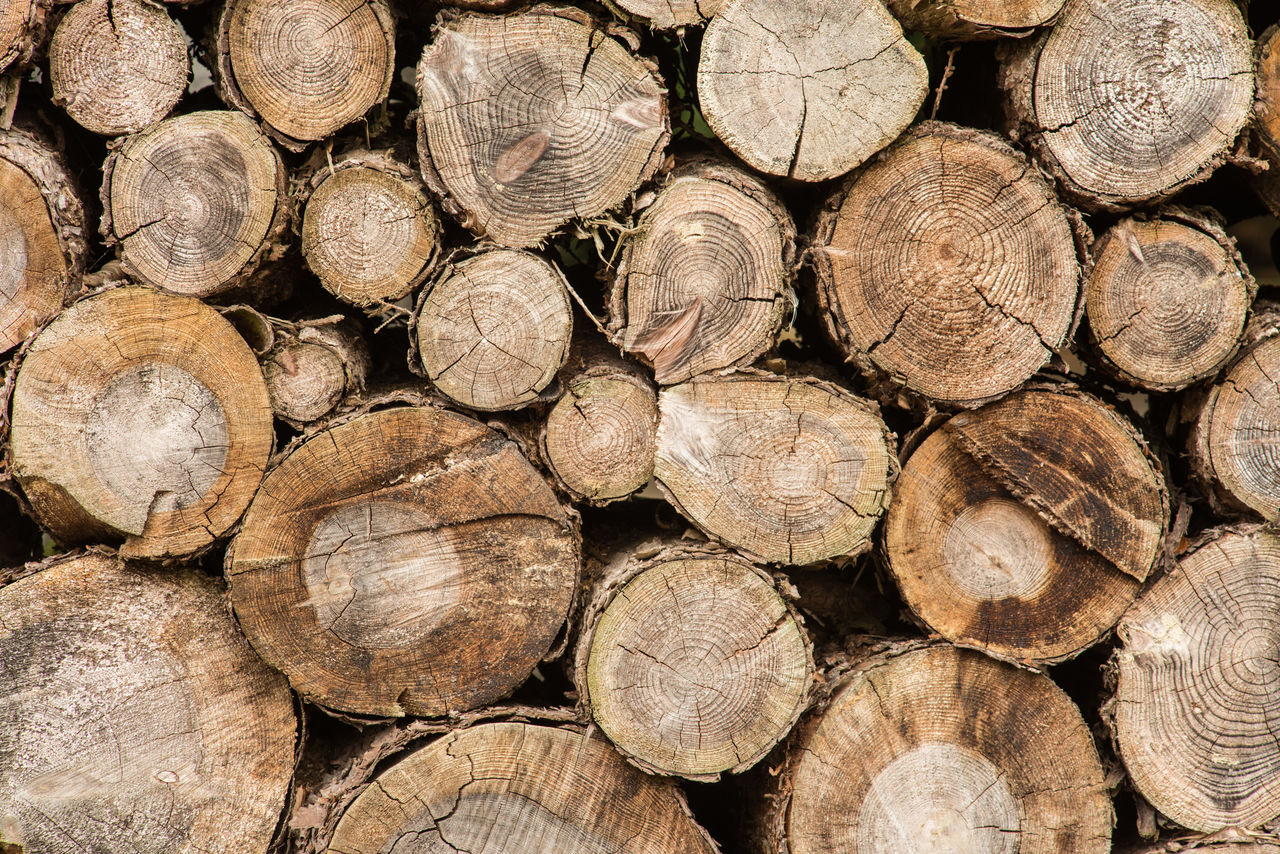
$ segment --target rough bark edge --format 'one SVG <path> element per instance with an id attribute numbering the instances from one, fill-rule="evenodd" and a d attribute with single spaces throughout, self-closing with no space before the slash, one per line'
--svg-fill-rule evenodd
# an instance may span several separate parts
<path id="1" fill-rule="evenodd" d="M 0 72 L 8 74 L 23 73 L 31 66 L 44 59 L 50 35 L 63 13 L 54 7 L 56 2 L 65 2 L 65 0 L 36 0 L 29 12 L 25 26 L 13 44 L 0 47 Z"/>
<path id="2" fill-rule="evenodd" d="M 312 319 L 292 321 L 268 317 L 249 309 L 268 324 L 264 339 L 269 337 L 270 345 L 261 353 L 241 328 L 249 316 L 243 312 L 249 307 L 238 307 L 239 323 L 232 321 L 258 358 L 265 374 L 265 365 L 279 348 L 300 343 L 313 344 L 323 347 L 333 353 L 342 364 L 345 382 L 339 400 L 329 412 L 337 411 L 346 400 L 363 394 L 372 365 L 371 356 L 367 344 L 354 324 L 341 314 Z M 288 425 L 296 431 L 300 431 L 309 423 L 291 418 L 274 409 L 273 399 L 273 414 L 275 419 Z"/>
<path id="3" fill-rule="evenodd" d="M 625 545 L 606 562 L 586 585 L 589 589 L 576 637 L 572 664 L 566 660 L 565 669 L 569 671 L 578 695 L 577 713 L 586 721 L 593 721 L 592 705 L 588 688 L 587 671 L 589 654 L 600 620 L 620 589 L 637 576 L 661 563 L 682 560 L 715 560 L 731 562 L 747 568 L 772 588 L 783 601 L 786 612 L 796 623 L 806 651 L 809 676 L 801 699 L 782 731 L 783 737 L 754 756 L 740 762 L 725 772 L 705 774 L 682 774 L 657 767 L 609 739 L 611 746 L 631 764 L 650 775 L 679 778 L 705 783 L 718 782 L 722 773 L 739 774 L 763 761 L 780 744 L 819 694 L 818 682 L 813 643 L 806 628 L 804 618 L 795 606 L 800 594 L 783 573 L 765 571 L 734 550 L 711 544 L 657 538 Z"/>
<path id="4" fill-rule="evenodd" d="M 1280 851 L 1280 835 L 1273 830 L 1250 831 L 1236 828 L 1229 828 L 1212 834 L 1198 835 L 1188 831 L 1181 831 L 1155 845 L 1126 849 L 1127 854 L 1171 854 L 1175 852 L 1209 852 L 1218 851 L 1227 854 L 1239 854 L 1243 851 L 1253 851 L 1257 845 L 1257 854 L 1273 854 Z"/>
<path id="5" fill-rule="evenodd" d="M 952 5 L 944 0 L 919 2 L 919 0 L 890 0 L 887 4 L 894 15 L 899 18 L 905 30 L 918 30 L 938 39 L 955 42 L 986 41 L 997 39 L 1020 39 L 1028 37 L 1041 28 L 1050 27 L 1061 14 L 1061 8 L 1038 24 L 1027 27 L 1003 27 L 970 21 L 958 15 Z"/>
<path id="6" fill-rule="evenodd" d="M 701 13 L 701 4 L 695 0 L 694 4 L 698 12 L 700 20 L 694 22 L 676 23 L 671 26 L 659 25 L 642 15 L 628 10 L 615 0 L 599 0 L 609 12 L 625 25 L 635 27 L 642 27 L 655 32 L 671 32 L 681 35 L 690 27 L 704 27 L 716 13 L 705 15 Z M 468 5 L 464 2 L 458 2 L 454 1 L 453 5 Z"/>

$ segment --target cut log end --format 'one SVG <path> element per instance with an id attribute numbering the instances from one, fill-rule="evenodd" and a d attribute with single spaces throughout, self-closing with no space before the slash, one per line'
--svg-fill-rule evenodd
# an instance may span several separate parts
<path id="1" fill-rule="evenodd" d="M 274 411 L 279 418 L 296 427 L 315 422 L 331 412 L 346 395 L 363 391 L 370 366 L 370 357 L 367 345 L 350 324 L 329 322 L 304 323 L 292 330 L 278 332 L 274 345 L 262 360 L 264 375 Z"/>
<path id="2" fill-rule="evenodd" d="M 907 30 L 917 30 L 936 37 L 960 41 L 981 40 L 1012 36 L 1026 36 L 1035 28 L 1051 22 L 1064 6 L 1064 0 L 931 0 L 890 0 L 887 5 Z"/>
<path id="3" fill-rule="evenodd" d="M 547 460 L 558 478 L 573 493 L 589 500 L 601 502 L 624 497 L 644 487 L 652 477 L 656 439 L 657 405 L 656 395 L 650 384 L 627 373 L 581 377 L 571 383 L 548 417 L 543 442 Z"/>
<path id="4" fill-rule="evenodd" d="M 9 0 L 0 7 L 0 73 L 10 68 L 21 69 L 32 61 L 40 47 L 49 7 L 43 0 Z"/>

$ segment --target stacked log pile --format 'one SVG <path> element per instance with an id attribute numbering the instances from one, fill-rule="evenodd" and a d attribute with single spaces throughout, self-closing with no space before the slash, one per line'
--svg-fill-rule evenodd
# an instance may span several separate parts
<path id="1" fill-rule="evenodd" d="M 457 0 L 5 0 L 0 3 L 0 854 L 39 852 L 822 854 L 1280 852 L 1280 269 L 1280 18 L 1263 4 L 1215 0 Z"/>

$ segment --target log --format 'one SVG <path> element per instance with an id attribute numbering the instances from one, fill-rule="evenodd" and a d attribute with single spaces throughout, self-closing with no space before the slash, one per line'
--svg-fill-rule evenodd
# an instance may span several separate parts
<path id="1" fill-rule="evenodd" d="M 265 854 L 272 842 L 292 777 L 298 726 L 286 681 L 261 663 L 239 634 L 223 605 L 221 586 L 194 571 L 148 572 L 129 567 L 113 555 L 104 553 L 57 559 L 38 572 L 0 590 L 0 660 L 0 719 L 0 847 L 6 851 L 81 854 L 87 851 L 130 851 L 139 854 Z"/>
<path id="2" fill-rule="evenodd" d="M 12 401 L 12 471 L 42 525 L 61 543 L 93 542 L 124 537 L 124 556 L 156 559 L 189 555 L 207 548 L 238 520 L 257 489 L 274 442 L 270 403 L 257 360 L 233 327 L 212 309 L 191 298 L 160 294 L 143 288 L 129 287 L 110 290 L 73 304 L 35 338 L 19 368 Z"/>
<path id="3" fill-rule="evenodd" d="M 1266 528 L 1248 527 L 1211 531 L 1203 543 L 1180 559 L 1177 571 L 1164 577 L 1139 599 L 1118 627 L 1122 644 L 1113 657 L 1117 678 L 1114 700 L 1109 709 L 1116 744 L 1135 787 L 1151 805 L 1178 824 L 1207 833 L 1227 827 L 1251 829 L 1280 815 L 1280 751 L 1274 733 L 1280 722 L 1280 702 L 1274 690 L 1278 674 L 1274 640 L 1280 629 L 1280 537 Z"/>
<path id="4" fill-rule="evenodd" d="M 615 557 L 594 583 L 577 646 L 574 679 L 583 708 L 623 755 L 644 771 L 714 782 L 722 772 L 739 773 L 755 765 L 785 736 L 806 707 L 813 684 L 814 667 L 809 641 L 797 612 L 778 589 L 786 583 L 723 549 L 671 543 L 624 551 Z"/>
<path id="5" fill-rule="evenodd" d="M 547 484 L 510 441 L 468 417 L 419 405 L 371 412 L 333 426 L 295 447 L 267 476 L 226 556 L 226 571 L 237 620 L 261 657 L 284 672 L 295 690 L 310 702 L 344 712 L 376 716 L 440 716 L 481 706 L 504 697 L 527 678 L 564 626 L 579 574 L 576 525 Z"/>
<path id="6" fill-rule="evenodd" d="M 261 120 L 265 131 L 287 148 L 299 152 L 308 142 L 323 139 L 363 116 L 380 101 L 386 100 L 394 73 L 394 23 L 387 0 L 291 0 L 287 5 L 265 0 L 226 0 L 219 16 L 216 35 L 216 61 L 210 65 L 223 102 Z"/>
<path id="7" fill-rule="evenodd" d="M 1024 140 L 1055 178 L 1069 199 L 1092 210 L 1113 211 L 1160 201 L 1207 177 L 1222 161 L 1249 119 L 1253 100 L 1253 50 L 1240 10 L 1231 0 L 1070 0 L 1050 32 L 1032 42 L 1006 48 L 1001 74 L 1010 131 L 1016 140 Z"/>
<path id="8" fill-rule="evenodd" d="M 772 854 L 834 854 L 876 852 L 891 854 L 949 854 L 965 852 L 1108 854 L 1114 817 L 1096 747 L 1081 714 L 1066 694 L 1046 676 L 945 645 L 920 647 L 893 648 L 864 659 L 834 681 L 829 702 L 800 724 L 788 745 L 786 760 L 769 787 L 758 850 Z"/>
<path id="9" fill-rule="evenodd" d="M 1091 336 L 1105 367 L 1123 380 L 1157 391 L 1174 391 L 1217 374 L 1237 352 L 1257 286 L 1234 243 L 1212 213 L 1167 207 L 1156 216 L 1125 219 L 1107 231 L 1092 249 L 1094 264 L 1084 293 Z"/>
<path id="10" fill-rule="evenodd" d="M 0 73 L 9 70 L 20 71 L 36 59 L 44 43 L 51 4 L 45 0 L 8 0 L 0 9 Z"/>
<path id="11" fill-rule="evenodd" d="M 126 272 L 157 289 L 190 296 L 228 299 L 239 294 L 259 301 L 264 297 L 254 276 L 264 264 L 278 259 L 286 251 L 283 236 L 290 218 L 283 165 L 271 142 L 242 114 L 227 111 L 202 111 L 171 118 L 127 139 L 109 155 L 104 166 L 102 235 L 115 248 Z"/>
<path id="12" fill-rule="evenodd" d="M 305 203 L 300 244 L 308 266 L 330 293 L 351 304 L 364 308 L 402 300 L 431 273 L 440 255 L 440 223 L 417 173 L 390 152 L 353 149 L 333 159 L 331 168 L 319 151 L 297 181 L 301 188 L 299 208 Z"/>
<path id="13" fill-rule="evenodd" d="M 772 0 L 728 0 L 706 26 L 697 73 L 697 90 L 702 113 L 717 137 L 751 167 L 765 173 L 807 181 L 827 180 L 849 172 L 895 139 L 910 124 L 928 93 L 928 72 L 921 54 L 904 38 L 901 26 L 877 0 L 804 0 L 794 3 L 777 3 Z"/>
<path id="14" fill-rule="evenodd" d="M 687 27 L 705 25 L 728 0 L 605 0 L 606 5 L 625 18 L 634 20 L 654 30 L 676 30 L 681 33 Z"/>
<path id="15" fill-rule="evenodd" d="M 889 385 L 949 405 L 976 406 L 1017 388 L 1047 362 L 1072 334 L 1082 275 L 1070 223 L 1051 186 L 1038 175 L 1025 157 L 993 133 L 928 121 L 907 132 L 878 159 L 854 175 L 833 195 L 816 221 L 813 254 L 820 301 L 829 333 L 860 371 Z"/>
<path id="16" fill-rule="evenodd" d="M 281 420 L 298 430 L 321 419 L 333 411 L 344 398 L 363 393 L 371 364 L 369 349 L 354 324 L 337 316 L 279 326 L 274 332 L 274 344 L 261 360 L 267 388 L 275 414 Z"/>
<path id="17" fill-rule="evenodd" d="M 677 169 L 621 243 L 621 255 L 610 296 L 610 336 L 624 350 L 642 356 L 653 368 L 658 384 L 673 384 L 710 370 L 748 365 L 774 346 L 780 327 L 795 301 L 790 286 L 796 261 L 796 231 L 790 215 L 767 186 L 744 171 L 712 161 L 699 160 Z"/>
<path id="18" fill-rule="evenodd" d="M 1027 37 L 1036 28 L 1051 23 L 1064 6 L 1064 0 L 947 0 L 888 0 L 886 5 L 907 30 L 916 30 L 937 38 L 958 41 L 972 41 L 1011 37 Z"/>
<path id="19" fill-rule="evenodd" d="M 539 4 L 523 12 L 501 17 L 466 14 L 445 17 L 436 28 L 417 68 L 419 157 L 424 178 L 447 210 L 475 233 L 516 249 L 536 245 L 570 220 L 595 218 L 622 204 L 659 167 L 670 134 L 665 89 L 652 64 L 635 56 L 636 35 L 625 29 L 605 26 L 580 9 Z"/>
<path id="20" fill-rule="evenodd" d="M 411 324 L 411 362 L 445 395 L 467 407 L 485 412 L 518 408 L 536 400 L 551 383 L 567 358 L 572 334 L 573 319 L 568 286 L 558 267 L 540 256 L 517 250 L 493 249 L 446 264 L 421 293 Z"/>
<path id="21" fill-rule="evenodd" d="M 60 152 L 35 135 L 16 128 L 0 131 L 0 354 L 10 350 L 59 312 L 79 289 L 85 265 L 87 223 L 81 199 Z"/>
<path id="22" fill-rule="evenodd" d="M 1170 507 L 1163 475 L 1139 434 L 1123 417 L 1094 398 L 1066 389 L 1037 389 L 1019 393 L 975 412 L 957 415 L 927 437 L 906 462 L 887 515 L 883 539 L 886 562 L 907 605 L 926 626 L 950 640 L 1021 661 L 1043 664 L 1070 659 L 1108 634 L 1140 591 L 1142 582 L 1159 563 Z"/>
<path id="23" fill-rule="evenodd" d="M 191 69 L 183 31 L 163 7 L 150 0 L 79 0 L 59 22 L 49 46 L 49 72 L 53 103 L 62 106 L 73 120 L 90 131 L 109 137 L 141 131 L 166 117 L 186 91 Z"/>
<path id="24" fill-rule="evenodd" d="M 461 729 L 412 752 L 390 768 L 378 774 L 342 817 L 328 849 L 329 854 L 375 854 L 396 850 L 482 854 L 553 852 L 580 854 L 623 850 L 640 854 L 713 854 L 719 849 L 693 819 L 677 787 L 646 775 L 626 765 L 604 740 L 570 728 L 503 721 Z"/>
<path id="25" fill-rule="evenodd" d="M 1280 161 L 1280 51 L 1276 50 L 1280 33 L 1280 25 L 1271 25 L 1258 37 L 1256 45 L 1255 98 L 1253 117 L 1253 127 L 1265 157 L 1272 163 L 1272 173 L 1276 168 L 1275 164 Z"/>
<path id="26" fill-rule="evenodd" d="M 675 508 L 710 536 L 738 549 L 759 562 L 806 565 L 840 556 L 854 556 L 868 549 L 873 529 L 886 508 L 898 470 L 894 435 L 886 428 L 875 405 L 824 381 L 791 379 L 761 372 L 703 376 L 660 392 L 655 478 Z"/>

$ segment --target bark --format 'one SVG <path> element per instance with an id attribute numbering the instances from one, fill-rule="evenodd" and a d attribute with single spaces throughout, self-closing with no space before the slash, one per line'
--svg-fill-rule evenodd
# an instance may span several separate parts
<path id="1" fill-rule="evenodd" d="M 1264 154 L 1273 165 L 1280 160 L 1280 53 L 1277 49 L 1280 26 L 1272 25 L 1258 37 L 1256 47 L 1255 96 L 1253 125 Z"/>
<path id="2" fill-rule="evenodd" d="M 80 288 L 87 253 L 85 212 L 75 182 L 70 178 L 62 154 L 45 140 L 22 129 L 0 130 L 0 354 L 9 351 L 59 312 Z"/>
<path id="3" fill-rule="evenodd" d="M 772 854 L 837 854 L 872 851 L 908 854 L 978 851 L 1029 854 L 1105 854 L 1109 851 L 1113 814 L 1096 748 L 1081 714 L 1066 694 L 1046 676 L 946 645 L 914 645 L 893 648 L 862 660 L 832 681 L 830 698 L 800 725 L 789 741 L 784 764 L 768 783 L 768 808 L 758 838 L 758 850 Z"/>
<path id="4" fill-rule="evenodd" d="M 1257 286 L 1237 249 L 1213 212 L 1169 207 L 1155 216 L 1125 219 L 1105 233 L 1093 249 L 1094 265 L 1085 291 L 1090 333 L 1105 366 L 1124 380 L 1158 391 L 1177 390 L 1217 374 L 1237 352 Z"/>
<path id="5" fill-rule="evenodd" d="M 670 133 L 664 86 L 652 64 L 635 56 L 636 35 L 625 29 L 604 25 L 576 8 L 541 5 L 504 17 L 469 14 L 443 17 L 418 65 L 418 148 L 424 179 L 443 200 L 443 208 L 479 235 L 515 248 L 535 246 L 572 219 L 592 219 L 620 206 L 659 167 Z"/>
<path id="6" fill-rule="evenodd" d="M 0 846 L 7 850 L 80 854 L 87 851 L 182 852 L 213 854 L 266 853 L 279 821 L 293 771 L 298 724 L 286 682 L 254 656 L 223 607 L 221 586 L 191 570 L 157 573 L 130 568 L 111 554 L 91 554 L 57 561 L 1 590 L 0 687 L 6 721 L 0 738 Z"/>
<path id="7" fill-rule="evenodd" d="M 959 41 L 970 41 L 1012 37 L 1026 37 L 1036 28 L 1051 23 L 1064 6 L 1064 0 L 936 0 L 889 0 L 886 5 L 907 30 L 917 30 L 934 37 Z"/>
<path id="8" fill-rule="evenodd" d="M 1210 832 L 1229 827 L 1251 829 L 1280 815 L 1280 752 L 1273 733 L 1280 722 L 1280 703 L 1274 691 L 1278 668 L 1272 651 L 1280 622 L 1276 590 L 1280 589 L 1280 538 L 1267 528 L 1250 527 L 1212 531 L 1207 541 L 1181 558 L 1177 571 L 1165 577 L 1141 597 L 1118 627 L 1122 645 L 1112 659 L 1119 676 L 1111 713 L 1115 740 L 1135 787 L 1158 811 L 1191 830 Z"/>
<path id="9" fill-rule="evenodd" d="M 273 335 L 273 345 L 261 360 L 266 383 L 276 417 L 297 429 L 318 421 L 333 411 L 345 398 L 357 396 L 363 392 L 371 365 L 368 346 L 353 323 L 337 316 L 289 324 L 279 323 Z"/>
<path id="10" fill-rule="evenodd" d="M 704 25 L 726 4 L 726 0 L 605 0 L 607 5 L 623 16 L 656 30 L 682 30 L 687 27 Z"/>
<path id="11" fill-rule="evenodd" d="M 811 646 L 799 616 L 782 592 L 789 585 L 726 550 L 675 543 L 619 553 L 595 582 L 577 645 L 574 679 L 584 709 L 624 756 L 644 771 L 712 782 L 723 772 L 739 773 L 756 764 L 786 735 L 808 703 L 814 672 Z"/>
<path id="12" fill-rule="evenodd" d="M 258 487 L 274 442 L 270 403 L 257 359 L 231 325 L 210 308 L 193 299 L 132 287 L 110 290 L 76 303 L 36 336 L 19 367 L 12 405 L 12 471 L 43 526 L 60 542 L 73 543 L 125 537 L 124 555 L 158 559 L 192 554 L 208 547 L 238 520 Z"/>
<path id="13" fill-rule="evenodd" d="M 1058 180 L 1068 199 L 1094 210 L 1115 211 L 1159 201 L 1207 177 L 1223 161 L 1250 116 L 1254 96 L 1252 46 L 1238 6 L 1228 0 L 1104 0 L 1070 0 L 1050 32 L 1033 42 L 1006 47 L 1001 77 L 1011 134 L 1026 143 Z"/>
<path id="14" fill-rule="evenodd" d="M 164 8 L 151 0 L 81 0 L 68 11 L 56 28 L 49 49 L 49 70 L 53 101 L 64 108 L 74 121 L 93 132 L 111 137 L 139 131 L 159 122 L 172 110 L 186 90 L 191 70 L 183 31 Z"/>
<path id="15" fill-rule="evenodd" d="M 371 716 L 440 716 L 482 706 L 505 696 L 526 679 L 566 623 L 579 571 L 576 521 L 510 441 L 468 417 L 426 407 L 400 407 L 357 416 L 319 433 L 292 449 L 264 481 L 227 556 L 226 569 L 238 621 L 261 656 L 284 672 L 302 697 L 330 709 Z"/>
<path id="16" fill-rule="evenodd" d="M 444 394 L 466 407 L 486 411 L 520 408 L 540 398 L 567 359 L 574 326 L 568 286 L 558 267 L 540 256 L 519 250 L 492 249 L 446 264 L 421 293 L 411 325 L 411 365 L 430 380 Z"/>
<path id="17" fill-rule="evenodd" d="M 763 562 L 806 565 L 840 556 L 855 556 L 869 548 L 871 534 L 890 499 L 891 485 L 899 472 L 894 438 L 880 417 L 878 407 L 826 382 L 786 378 L 761 372 L 703 376 L 661 392 L 655 476 L 674 506 L 703 531 Z"/>
<path id="18" fill-rule="evenodd" d="M 673 173 L 631 232 L 624 234 L 620 260 L 611 292 L 610 331 L 613 341 L 626 351 L 641 355 L 653 368 L 659 384 L 673 384 L 711 370 L 749 364 L 774 346 L 780 327 L 795 301 L 790 286 L 796 262 L 796 231 L 790 215 L 764 183 L 731 166 L 700 160 L 688 164 Z"/>
<path id="19" fill-rule="evenodd" d="M 1050 188 L 1024 156 L 995 134 L 929 121 L 908 132 L 876 161 L 854 175 L 836 192 L 818 218 L 812 251 L 819 295 L 829 333 L 862 373 L 944 405 L 976 406 L 1015 389 L 1040 369 L 1071 336 L 1077 313 L 1081 275 L 1070 219 Z"/>
<path id="20" fill-rule="evenodd" d="M 884 529 L 884 555 L 905 602 L 925 625 L 950 640 L 1010 658 L 1035 663 L 1053 663 L 1073 657 L 1108 634 L 1141 589 L 1141 582 L 1159 565 L 1170 506 L 1163 476 L 1137 431 L 1121 415 L 1095 399 L 1065 388 L 1024 391 L 977 411 L 955 416 L 922 443 L 904 466 Z"/>
<path id="21" fill-rule="evenodd" d="M 923 58 L 904 37 L 901 26 L 877 0 L 804 0 L 794 3 L 777 3 L 772 0 L 738 0 L 723 7 L 707 25 L 698 66 L 697 89 L 702 112 L 710 128 L 737 155 L 758 171 L 808 181 L 821 181 L 845 174 L 894 140 L 909 125 L 928 93 L 928 74 Z"/>
<path id="22" fill-rule="evenodd" d="M 0 9 L 0 71 L 22 71 L 40 56 L 45 41 L 52 4 L 47 0 L 8 0 Z"/>
<path id="23" fill-rule="evenodd" d="M 268 133 L 285 147 L 298 152 L 309 142 L 327 138 L 343 127 L 358 120 L 387 97 L 394 74 L 394 22 L 387 0 L 293 0 L 284 4 L 263 0 L 228 0 L 223 5 L 216 32 L 216 60 L 210 65 L 223 102 L 259 119 Z"/>
<path id="24" fill-rule="evenodd" d="M 292 213 L 285 193 L 283 164 L 271 143 L 245 116 L 229 111 L 202 111 L 171 118 L 125 140 L 108 157 L 104 168 L 102 234 L 116 249 L 125 271 L 146 284 L 174 293 L 205 298 L 230 299 L 239 295 L 258 302 L 270 297 L 276 282 L 264 282 L 271 263 L 283 257 L 288 246 L 282 241 Z"/>
<path id="25" fill-rule="evenodd" d="M 1186 854 L 1280 854 L 1280 844 L 1276 844 L 1269 836 L 1251 842 L 1245 834 L 1236 834 L 1238 841 L 1218 841 L 1213 839 L 1203 840 L 1181 838 L 1172 842 L 1151 847 L 1144 847 L 1130 853 L 1135 854 Z"/>

